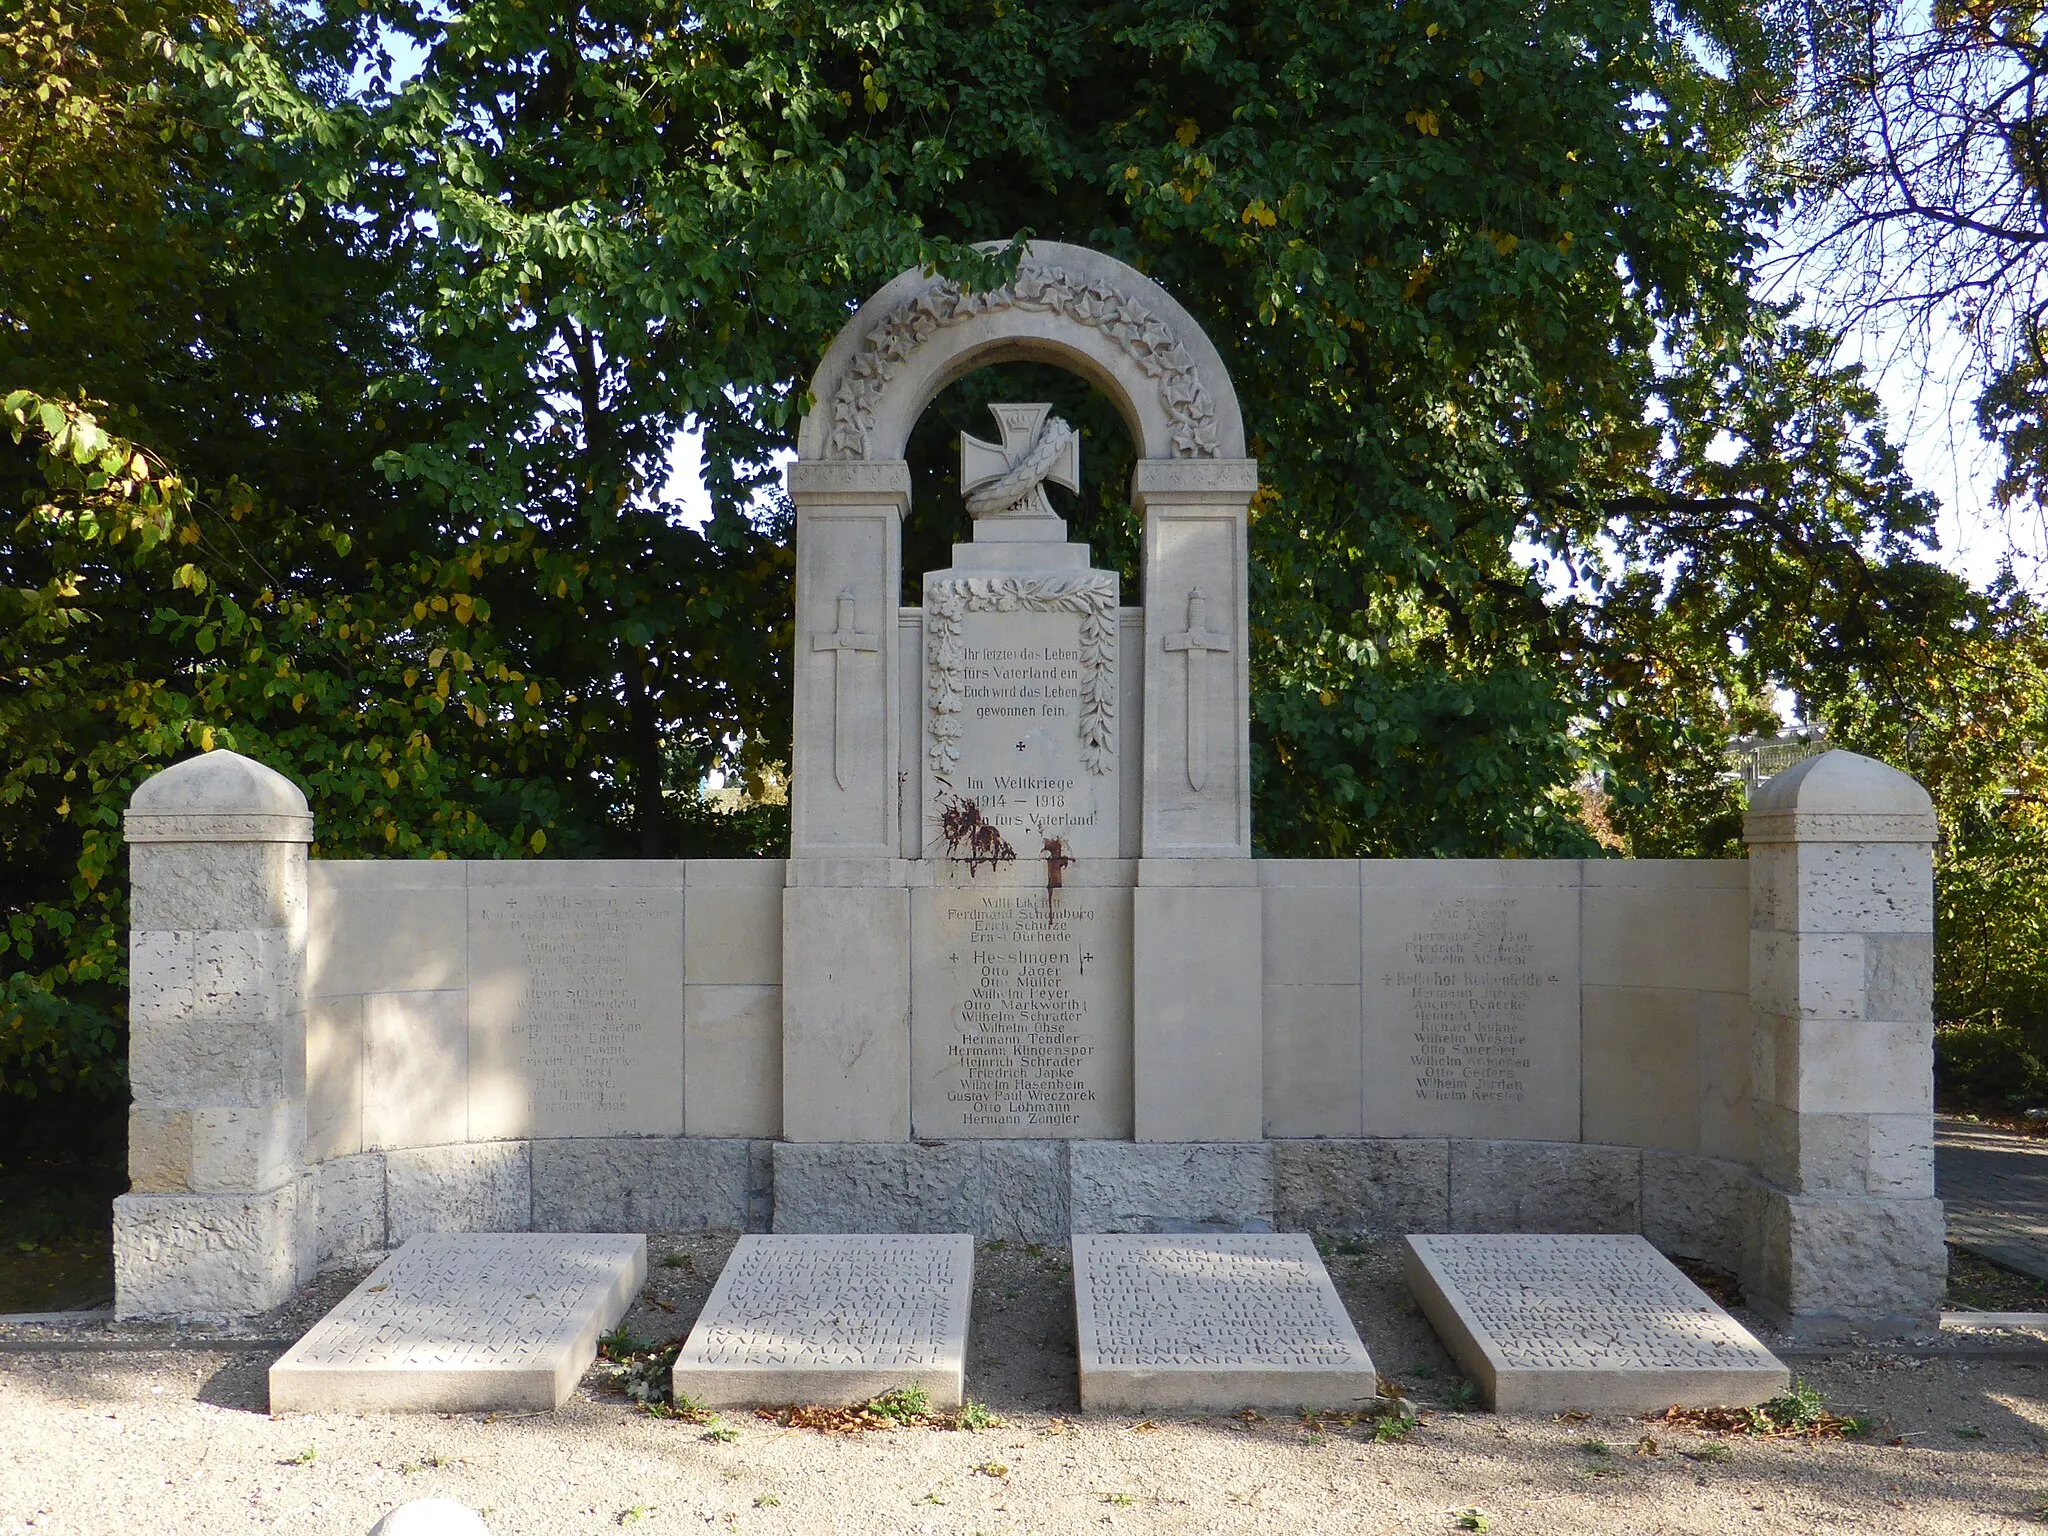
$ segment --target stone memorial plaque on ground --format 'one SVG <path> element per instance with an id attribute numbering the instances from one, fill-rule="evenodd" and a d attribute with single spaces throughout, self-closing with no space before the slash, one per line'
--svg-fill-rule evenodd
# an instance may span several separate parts
<path id="1" fill-rule="evenodd" d="M 561 1406 L 595 1357 L 597 1339 L 622 1316 L 646 1278 L 646 1238 L 636 1234 L 439 1233 L 414 1237 L 393 1254 L 269 1369 L 271 1412 L 548 1410 Z"/>
<path id="2" fill-rule="evenodd" d="M 1375 1369 L 1308 1235 L 1293 1233 L 1172 1236 L 1075 1235 L 1073 1242 L 1082 1406 L 1091 1410 L 1283 1408 L 1362 1408 L 1378 1393 Z"/>
<path id="3" fill-rule="evenodd" d="M 957 1407 L 963 1402 L 965 1353 L 974 1255 L 971 1235 L 751 1235 L 740 1238 L 674 1365 L 674 1391 L 710 1407 L 797 1403 L 852 1405 L 912 1383 L 923 1386 L 935 1407 Z"/>
<path id="4" fill-rule="evenodd" d="M 1447 1348 L 1495 1410 L 1552 1412 L 1571 1409 L 1654 1412 L 1667 1407 L 1750 1406 L 1789 1390 L 1789 1372 L 1783 1364 L 1640 1235 L 1417 1235 L 1405 1238 L 1404 1278 Z"/>

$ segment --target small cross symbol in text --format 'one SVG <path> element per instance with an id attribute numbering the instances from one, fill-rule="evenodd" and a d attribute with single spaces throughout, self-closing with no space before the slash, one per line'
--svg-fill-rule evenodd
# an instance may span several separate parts
<path id="1" fill-rule="evenodd" d="M 1096 958 L 1092 953 L 1084 953 L 1080 956 L 1080 974 L 1085 976 L 1086 966 L 1088 962 Z"/>
<path id="2" fill-rule="evenodd" d="M 1021 753 L 1027 751 L 1027 743 L 1021 740 L 1016 743 L 1016 750 Z"/>

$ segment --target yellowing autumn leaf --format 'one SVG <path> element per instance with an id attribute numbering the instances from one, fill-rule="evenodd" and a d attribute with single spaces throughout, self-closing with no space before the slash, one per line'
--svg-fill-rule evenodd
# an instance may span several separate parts
<path id="1" fill-rule="evenodd" d="M 1434 110 L 1424 109 L 1411 109 L 1405 116 L 1405 120 L 1417 127 L 1418 131 L 1425 136 L 1439 136 L 1439 120 Z"/>

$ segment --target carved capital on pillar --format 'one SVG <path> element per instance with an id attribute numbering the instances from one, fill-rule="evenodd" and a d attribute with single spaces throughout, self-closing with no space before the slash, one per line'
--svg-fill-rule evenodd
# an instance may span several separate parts
<path id="1" fill-rule="evenodd" d="M 1839 843 L 1934 843 L 1938 827 L 1929 794 L 1915 779 L 1881 761 L 1838 749 L 1810 758 L 1774 776 L 1756 791 L 1745 816 L 1744 835 L 1747 844 L 1816 842 Z"/>
<path id="2" fill-rule="evenodd" d="M 1153 504 L 1195 507 L 1246 506 L 1258 487 L 1258 461 L 1251 459 L 1141 459 L 1133 469 L 1132 506 L 1142 514 Z"/>
<path id="3" fill-rule="evenodd" d="M 908 461 L 822 460 L 798 460 L 790 463 L 785 474 L 788 493 L 800 511 L 810 506 L 857 507 L 889 506 L 900 519 L 910 506 L 911 482 Z"/>
<path id="4" fill-rule="evenodd" d="M 124 820 L 125 839 L 131 843 L 194 842 L 258 842 L 311 843 L 314 822 L 302 791 L 282 774 L 238 753 L 222 749 L 184 760 L 146 780 L 132 795 Z"/>

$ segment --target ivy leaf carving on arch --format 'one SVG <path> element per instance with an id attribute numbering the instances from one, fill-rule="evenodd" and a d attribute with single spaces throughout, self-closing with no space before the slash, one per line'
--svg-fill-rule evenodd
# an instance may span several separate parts
<path id="1" fill-rule="evenodd" d="M 831 403 L 831 423 L 825 458 L 853 461 L 866 458 L 875 405 L 894 375 L 938 331 L 973 318 L 1012 309 L 1059 315 L 1102 333 L 1124 351 L 1157 386 L 1169 426 L 1170 451 L 1175 458 L 1212 458 L 1219 455 L 1215 406 L 1190 353 L 1164 322 L 1132 297 L 1097 283 L 1074 279 L 1059 267 L 1026 261 L 1010 286 L 982 293 L 968 293 L 952 282 L 940 282 L 895 307 L 866 334 Z"/>

